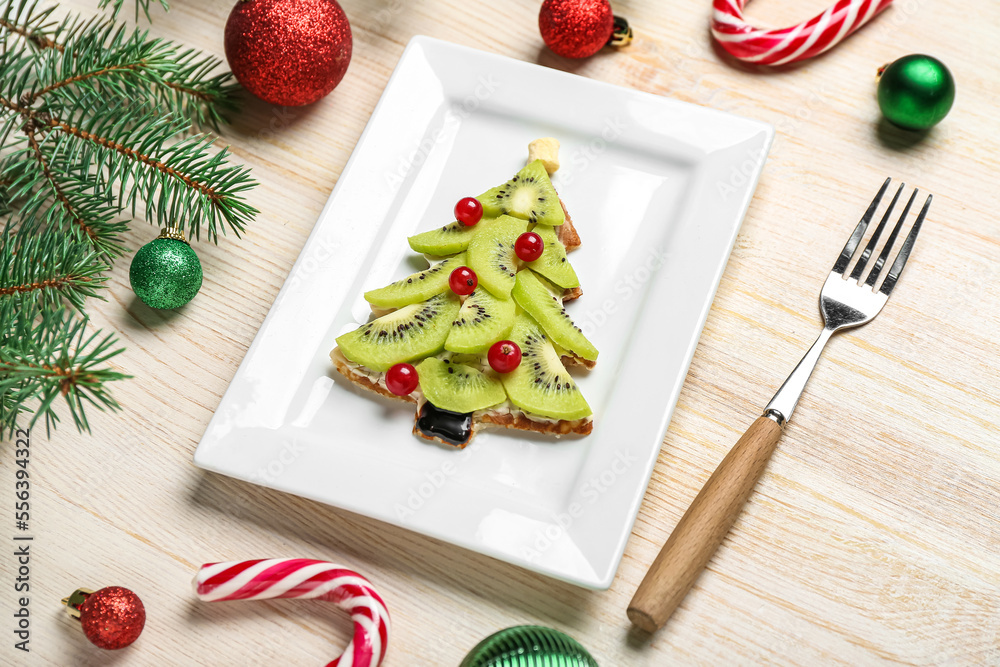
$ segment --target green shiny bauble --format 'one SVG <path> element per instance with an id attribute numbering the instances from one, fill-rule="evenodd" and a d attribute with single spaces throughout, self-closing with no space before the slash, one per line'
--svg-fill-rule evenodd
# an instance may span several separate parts
<path id="1" fill-rule="evenodd" d="M 561 632 L 547 627 L 526 625 L 507 628 L 488 637 L 480 642 L 465 658 L 459 667 L 598 667 L 597 661 L 576 640 Z"/>
<path id="2" fill-rule="evenodd" d="M 157 309 L 173 309 L 184 305 L 194 298 L 202 285 L 203 273 L 199 258 L 178 230 L 174 228 L 164 228 L 159 237 L 141 247 L 134 256 L 130 268 L 130 283 L 135 294 L 149 307 Z"/>
<path id="3" fill-rule="evenodd" d="M 913 54 L 901 58 L 881 69 L 878 83 L 877 96 L 881 111 L 888 120 L 899 127 L 910 130 L 926 130 L 940 122 L 948 113 L 953 104 L 955 96 L 955 83 L 950 70 L 939 60 L 928 55 Z"/>

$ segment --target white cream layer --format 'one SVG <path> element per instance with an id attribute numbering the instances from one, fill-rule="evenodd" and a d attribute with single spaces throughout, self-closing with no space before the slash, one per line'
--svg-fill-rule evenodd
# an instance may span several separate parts
<path id="1" fill-rule="evenodd" d="M 474 415 L 492 414 L 497 415 L 511 415 L 516 418 L 520 416 L 538 423 L 557 423 L 564 420 L 546 417 L 527 412 L 512 404 L 508 399 L 503 402 L 484 410 L 476 411 Z M 376 371 L 351 361 L 338 352 L 337 353 L 352 375 L 360 378 L 364 378 L 388 391 L 385 379 L 385 373 Z M 418 387 L 411 395 L 417 400 L 418 408 L 423 404 L 424 398 Z M 588 423 L 593 419 L 592 415 L 581 420 Z M 486 370 L 488 366 L 481 370 Z"/>

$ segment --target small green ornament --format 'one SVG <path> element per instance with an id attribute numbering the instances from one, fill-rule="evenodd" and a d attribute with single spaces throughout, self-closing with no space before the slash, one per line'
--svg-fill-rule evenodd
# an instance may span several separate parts
<path id="1" fill-rule="evenodd" d="M 173 309 L 184 305 L 194 298 L 202 285 L 203 273 L 199 258 L 178 228 L 167 227 L 162 229 L 158 237 L 140 248 L 133 257 L 130 267 L 130 283 L 135 294 L 149 307 L 157 309 Z"/>
<path id="2" fill-rule="evenodd" d="M 951 73 L 942 61 L 928 55 L 914 54 L 900 58 L 892 63 L 880 68 L 877 92 L 878 101 L 881 111 L 888 120 L 899 127 L 910 130 L 926 130 L 940 122 L 949 113 L 955 98 L 955 83 Z"/>
<path id="3" fill-rule="evenodd" d="M 491 635 L 478 644 L 464 659 L 459 667 L 598 667 L 597 661 L 576 640 L 561 632 L 547 627 L 526 625 L 508 628 Z"/>

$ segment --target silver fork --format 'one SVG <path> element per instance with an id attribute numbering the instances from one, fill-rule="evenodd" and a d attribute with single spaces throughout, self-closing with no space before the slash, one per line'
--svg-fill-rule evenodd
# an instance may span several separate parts
<path id="1" fill-rule="evenodd" d="M 882 310 L 897 282 L 911 252 L 932 200 L 929 195 L 881 284 L 879 279 L 918 192 L 914 190 L 868 274 L 864 274 L 905 185 L 901 184 L 850 274 L 845 278 L 845 274 L 891 181 L 887 178 L 845 245 L 821 291 L 820 305 L 824 326 L 817 339 L 768 404 L 763 413 L 749 428 L 719 465 L 677 525 L 643 579 L 628 608 L 628 616 L 635 625 L 649 633 L 658 629 L 675 611 L 735 521 L 771 456 L 784 426 L 789 420 L 827 342 L 836 331 L 867 324 Z"/>

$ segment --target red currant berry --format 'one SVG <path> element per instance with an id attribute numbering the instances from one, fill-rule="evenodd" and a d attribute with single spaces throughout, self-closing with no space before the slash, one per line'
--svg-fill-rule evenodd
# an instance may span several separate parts
<path id="1" fill-rule="evenodd" d="M 454 210 L 455 218 L 465 226 L 473 226 L 479 222 L 483 215 L 483 209 L 481 203 L 475 198 L 469 196 L 458 201 Z"/>
<path id="2" fill-rule="evenodd" d="M 450 275 L 449 280 L 449 284 L 452 291 L 459 295 L 469 295 L 475 290 L 478 284 L 478 278 L 475 272 L 467 267 L 463 266 L 455 269 Z"/>
<path id="3" fill-rule="evenodd" d="M 522 357 L 521 351 L 518 345 L 512 341 L 506 340 L 495 342 L 488 351 L 488 361 L 490 366 L 498 373 L 509 373 L 515 369 L 520 365 Z"/>
<path id="4" fill-rule="evenodd" d="M 398 396 L 406 396 L 410 394 L 417 388 L 419 380 L 417 371 L 411 364 L 405 363 L 398 363 L 391 367 L 386 374 L 386 384 L 389 391 Z"/>
<path id="5" fill-rule="evenodd" d="M 526 262 L 534 261 L 542 256 L 544 249 L 544 243 L 541 237 L 535 232 L 527 232 L 520 235 L 515 242 L 515 252 L 518 258 Z"/>

